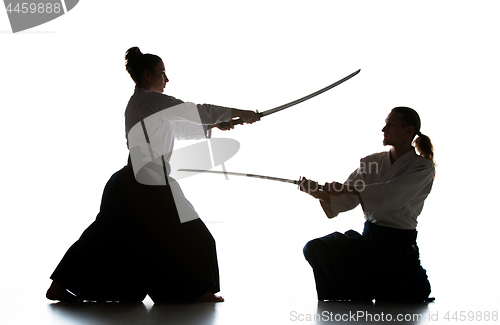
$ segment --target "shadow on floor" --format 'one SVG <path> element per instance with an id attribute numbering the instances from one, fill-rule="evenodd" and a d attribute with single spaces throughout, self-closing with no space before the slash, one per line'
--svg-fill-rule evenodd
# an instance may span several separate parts
<path id="1" fill-rule="evenodd" d="M 298 298 L 295 302 L 284 299 L 277 299 L 258 302 L 245 300 L 236 303 L 164 304 L 145 305 L 141 303 L 94 303 L 90 302 L 78 303 L 56 303 L 49 305 L 52 325 L 66 324 L 84 325 L 90 324 L 94 325 L 163 324 L 173 324 L 177 325 L 192 324 L 200 325 L 267 324 L 271 325 L 288 323 L 301 324 L 381 324 L 385 323 L 398 324 L 428 324 L 434 308 L 428 308 L 435 303 L 410 304 L 398 303 L 322 302 L 303 303 Z M 295 312 L 297 306 L 304 306 L 301 312 Z"/>
<path id="2" fill-rule="evenodd" d="M 99 303 L 86 302 L 82 303 L 56 303 L 49 305 L 51 311 L 54 319 L 58 324 L 104 324 L 108 325 L 147 324 L 204 324 L 208 325 L 215 324 L 216 316 L 215 303 L 191 304 L 156 304 L 151 307 L 147 307 L 142 303 Z"/>
<path id="3" fill-rule="evenodd" d="M 411 324 L 426 324 L 429 320 L 429 316 L 428 303 L 420 303 L 416 304 L 404 303 L 381 303 L 367 302 L 363 303 L 359 302 L 340 302 L 320 301 L 317 306 L 316 318 L 312 320 L 317 324 L 322 324 L 326 323 L 333 324 L 355 323 L 364 324 L 379 324 L 384 323 Z"/>

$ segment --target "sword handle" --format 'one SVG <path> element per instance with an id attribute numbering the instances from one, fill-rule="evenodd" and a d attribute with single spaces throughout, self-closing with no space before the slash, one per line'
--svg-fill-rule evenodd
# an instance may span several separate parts
<path id="1" fill-rule="evenodd" d="M 324 191 L 329 190 L 329 186 L 328 185 L 328 189 L 325 189 L 325 186 L 323 185 L 318 184 L 318 189 L 320 190 L 324 190 Z M 296 188 L 300 189 L 300 185 L 303 179 L 302 175 L 297 182 L 296 180 L 296 184 L 299 186 Z"/>
<path id="2" fill-rule="evenodd" d="M 242 124 L 246 123 L 241 119 L 238 119 L 230 121 L 232 122 L 233 126 Z M 229 122 L 224 122 L 220 123 L 220 125 L 225 125 L 229 126 Z M 260 116 L 258 117 L 263 117 L 263 114 L 258 112 L 257 110 L 256 113 Z"/>
<path id="3" fill-rule="evenodd" d="M 244 124 L 244 121 L 241 119 L 236 119 L 238 120 L 233 120 L 232 122 L 233 126 L 236 125 Z M 230 124 L 227 122 L 222 122 L 225 123 Z"/>

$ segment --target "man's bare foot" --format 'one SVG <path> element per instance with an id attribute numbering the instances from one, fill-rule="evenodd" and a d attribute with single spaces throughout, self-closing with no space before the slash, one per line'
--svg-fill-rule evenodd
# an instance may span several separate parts
<path id="1" fill-rule="evenodd" d="M 196 299 L 195 302 L 224 302 L 224 300 L 222 297 L 214 295 L 212 292 L 208 291 L 206 293 Z"/>
<path id="2" fill-rule="evenodd" d="M 74 295 L 72 294 L 63 287 L 58 283 L 54 281 L 53 281 L 46 294 L 46 298 L 50 300 L 55 300 L 65 302 L 71 302 L 76 301 L 79 299 Z"/>

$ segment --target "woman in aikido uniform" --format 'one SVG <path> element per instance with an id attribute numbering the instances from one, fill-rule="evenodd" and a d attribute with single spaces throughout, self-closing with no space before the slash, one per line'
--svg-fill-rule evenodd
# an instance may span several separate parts
<path id="1" fill-rule="evenodd" d="M 306 244 L 303 250 L 306 260 L 312 265 L 319 300 L 365 300 L 415 302 L 422 302 L 432 300 L 429 296 L 431 289 L 426 273 L 420 263 L 417 242 L 417 218 L 421 212 L 426 198 L 431 190 L 435 173 L 435 164 L 433 160 L 433 147 L 429 138 L 420 132 L 420 118 L 415 110 L 405 107 L 395 107 L 388 116 L 385 127 L 381 130 L 384 134 L 383 144 L 391 147 L 389 151 L 370 155 L 361 159 L 360 166 L 343 184 L 335 182 L 325 184 L 327 191 L 317 190 L 317 183 L 306 179 L 301 183 L 301 189 L 319 200 L 328 218 L 336 217 L 339 213 L 350 210 L 361 204 L 366 219 L 362 235 L 352 230 L 344 234 L 337 232 L 312 240 Z M 413 142 L 420 155 L 416 154 Z"/>
<path id="2" fill-rule="evenodd" d="M 209 136 L 209 129 L 216 126 L 222 129 L 232 128 L 231 123 L 219 124 L 238 117 L 247 123 L 252 123 L 260 119 L 255 112 L 211 105 L 196 105 L 162 94 L 168 80 L 162 59 L 155 55 L 142 53 L 136 46 L 126 52 L 126 68 L 137 85 L 125 111 L 127 143 L 131 152 L 128 165 L 113 175 L 105 186 L 98 217 L 69 249 L 51 276 L 53 281 L 46 295 L 50 300 L 69 301 L 83 300 L 139 302 L 149 295 L 154 302 L 222 302 L 223 298 L 215 295 L 219 290 L 219 277 L 215 243 L 214 239 L 175 181 L 168 176 L 169 169 L 168 160 L 172 152 L 175 139 L 195 139 Z M 141 140 L 136 130 L 142 130 L 143 125 L 147 130 L 149 147 L 157 159 L 147 166 L 133 165 L 145 157 L 132 150 L 139 148 Z M 166 181 L 162 186 L 144 185 L 158 176 Z M 155 162 L 164 168 L 154 169 Z M 157 170 L 163 171 L 159 176 Z M 176 207 L 182 206 L 182 211 Z"/>

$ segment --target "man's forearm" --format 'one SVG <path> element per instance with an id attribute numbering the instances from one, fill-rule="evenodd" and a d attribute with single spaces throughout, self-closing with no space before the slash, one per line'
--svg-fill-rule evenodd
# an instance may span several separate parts
<path id="1" fill-rule="evenodd" d="M 318 199 L 322 202 L 329 203 L 330 201 L 330 194 L 326 192 L 321 190 L 316 190 L 318 191 L 311 191 L 309 194 L 317 199 Z"/>
<path id="2" fill-rule="evenodd" d="M 323 209 L 328 218 L 330 218 L 330 219 L 334 217 L 333 211 L 331 207 L 331 204 L 323 201 L 320 201 L 321 206 Z"/>
<path id="3" fill-rule="evenodd" d="M 359 197 L 360 197 L 360 195 L 359 191 L 356 190 L 355 186 L 348 184 L 344 184 L 344 188 L 342 192 L 342 194 L 348 194 L 353 195 Z"/>

